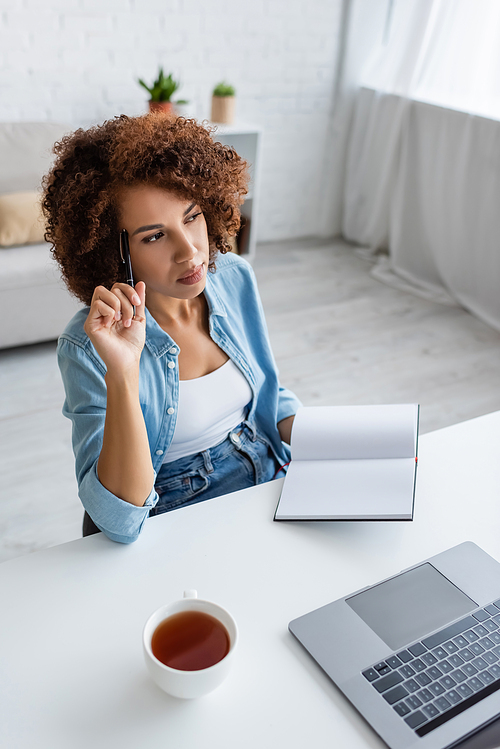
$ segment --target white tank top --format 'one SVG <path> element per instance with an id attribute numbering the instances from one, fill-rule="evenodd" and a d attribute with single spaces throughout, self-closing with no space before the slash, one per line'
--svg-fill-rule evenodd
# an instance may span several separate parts
<path id="1" fill-rule="evenodd" d="M 179 399 L 176 425 L 172 442 L 165 456 L 163 463 L 169 463 L 189 455 L 195 454 L 215 446 L 224 440 L 229 432 L 244 420 L 246 407 L 252 398 L 252 391 L 247 381 L 235 364 L 229 359 L 226 363 L 214 371 L 202 377 L 179 382 Z"/>

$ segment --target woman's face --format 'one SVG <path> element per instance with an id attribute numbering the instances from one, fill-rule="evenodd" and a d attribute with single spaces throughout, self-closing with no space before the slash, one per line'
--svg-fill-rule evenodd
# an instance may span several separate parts
<path id="1" fill-rule="evenodd" d="M 196 203 L 160 188 L 144 185 L 124 188 L 119 194 L 120 229 L 124 228 L 128 231 L 132 268 L 135 283 L 140 280 L 145 282 L 148 296 L 159 295 L 182 299 L 193 299 L 204 290 L 209 260 L 209 244 L 206 223 L 200 208 Z"/>

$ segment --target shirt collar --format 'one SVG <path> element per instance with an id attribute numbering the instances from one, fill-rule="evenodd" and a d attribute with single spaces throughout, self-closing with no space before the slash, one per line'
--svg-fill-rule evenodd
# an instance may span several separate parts
<path id="1" fill-rule="evenodd" d="M 146 307 L 145 311 L 146 319 L 146 340 L 145 345 L 153 355 L 159 358 L 169 351 L 172 346 L 176 346 L 174 341 L 160 326 L 156 321 Z"/>
<path id="2" fill-rule="evenodd" d="M 206 297 L 209 309 L 209 316 L 216 315 L 226 317 L 227 315 L 225 306 L 214 282 L 214 277 L 216 274 L 208 272 L 206 277 L 205 296 Z"/>

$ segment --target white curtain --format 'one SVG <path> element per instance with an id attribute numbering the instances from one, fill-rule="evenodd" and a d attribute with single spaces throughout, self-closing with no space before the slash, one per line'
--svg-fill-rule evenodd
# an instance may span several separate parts
<path id="1" fill-rule="evenodd" d="M 370 62 L 357 97 L 349 147 L 344 197 L 343 234 L 349 239 L 374 249 L 387 248 L 390 256 L 375 267 L 375 276 L 443 303 L 460 303 L 500 331 L 500 0 L 397 0 L 393 5 L 385 43 Z"/>

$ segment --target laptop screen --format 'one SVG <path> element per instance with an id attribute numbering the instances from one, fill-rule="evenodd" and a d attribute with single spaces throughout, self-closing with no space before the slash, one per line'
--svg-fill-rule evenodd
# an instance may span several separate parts
<path id="1" fill-rule="evenodd" d="M 381 639 L 393 650 L 399 649 L 446 625 L 476 608 L 477 604 L 452 583 L 429 563 L 425 563 L 419 566 L 372 587 L 356 595 L 346 599 L 346 602 Z"/>

